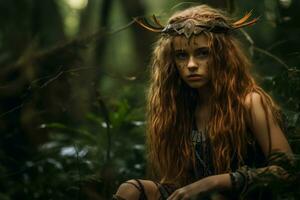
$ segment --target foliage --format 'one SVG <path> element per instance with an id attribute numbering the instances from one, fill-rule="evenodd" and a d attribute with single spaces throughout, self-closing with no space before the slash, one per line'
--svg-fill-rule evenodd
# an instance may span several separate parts
<path id="1" fill-rule="evenodd" d="M 145 177 L 146 168 L 145 155 L 145 88 L 147 88 L 147 65 L 154 36 L 132 25 L 132 17 L 158 11 L 162 19 L 171 8 L 189 5 L 180 1 L 174 1 L 147 0 L 145 4 L 131 1 L 88 0 L 86 6 L 73 10 L 66 4 L 70 1 L 34 0 L 32 1 L 0 1 L 0 10 L 2 14 L 0 32 L 0 133 L 0 199 L 109 199 L 120 183 L 128 179 Z M 215 5 L 221 5 L 237 15 L 253 8 L 255 12 L 262 15 L 260 22 L 252 29 L 248 29 L 240 35 L 253 59 L 255 66 L 253 70 L 257 80 L 277 101 L 282 108 L 286 122 L 286 134 L 298 160 L 300 152 L 300 83 L 299 48 L 300 42 L 298 38 L 299 1 L 266 0 L 241 2 L 230 0 L 228 1 L 210 1 Z M 300 196 L 299 183 L 289 187 L 290 193 L 284 193 L 283 199 L 295 199 Z M 294 171 L 298 178 L 300 166 L 298 161 Z"/>
<path id="2" fill-rule="evenodd" d="M 11 188 L 11 194 L 13 198 L 24 197 L 31 199 L 54 199 L 93 198 L 91 187 L 98 191 L 97 198 L 107 199 L 120 183 L 131 177 L 141 177 L 145 172 L 144 143 L 138 144 L 143 140 L 143 136 L 139 133 L 144 132 L 144 121 L 138 121 L 142 118 L 138 116 L 134 109 L 130 107 L 126 101 L 122 101 L 114 105 L 114 111 L 109 114 L 110 123 L 108 123 L 100 116 L 90 113 L 86 116 L 87 121 L 84 125 L 80 124 L 75 127 L 69 127 L 60 123 L 54 123 L 42 124 L 40 128 L 49 130 L 49 141 L 39 147 L 36 159 L 27 160 L 22 167 L 22 175 L 21 182 L 22 188 Z"/>

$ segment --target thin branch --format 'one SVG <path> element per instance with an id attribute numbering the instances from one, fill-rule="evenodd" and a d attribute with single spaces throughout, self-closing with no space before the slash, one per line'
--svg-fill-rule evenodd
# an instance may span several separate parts
<path id="1" fill-rule="evenodd" d="M 285 62 L 276 56 L 265 50 L 254 46 L 253 49 L 257 51 L 270 57 L 282 65 L 286 70 L 290 71 L 291 69 Z"/>
<path id="2" fill-rule="evenodd" d="M 79 37 L 76 38 L 70 41 L 64 42 L 59 42 L 58 44 L 51 48 L 46 50 L 42 50 L 37 52 L 34 52 L 34 55 L 29 59 L 25 59 L 25 62 L 22 56 L 20 58 L 22 57 L 22 60 L 17 60 L 15 63 L 7 65 L 13 67 L 17 68 L 26 65 L 29 60 L 32 64 L 39 60 L 43 60 L 48 57 L 62 51 L 73 48 L 77 48 L 81 49 L 86 48 L 89 43 L 97 41 L 103 37 L 113 35 L 125 30 L 135 23 L 135 22 L 136 21 L 132 20 L 130 22 L 125 25 L 120 27 L 115 30 L 107 31 L 106 30 L 102 28 L 100 29 L 96 32 L 87 36 Z"/>
<path id="3" fill-rule="evenodd" d="M 19 105 L 15 107 L 14 107 L 11 109 L 1 114 L 0 113 L 0 118 L 1 118 L 6 115 L 13 112 L 22 108 L 24 104 L 23 103 Z"/>
<path id="4" fill-rule="evenodd" d="M 29 98 L 28 97 L 31 92 L 33 92 L 33 88 L 37 88 L 37 90 L 43 89 L 56 80 L 61 76 L 64 74 L 65 75 L 72 74 L 70 73 L 86 70 L 94 70 L 99 68 L 97 67 L 77 67 L 79 68 L 74 68 L 72 69 L 59 71 L 54 75 L 50 75 L 39 78 L 32 81 L 27 88 L 27 91 L 20 96 Z M 115 74 L 104 72 L 106 74 L 111 77 L 115 79 L 129 81 L 143 80 L 144 79 L 136 78 L 140 75 L 128 76 L 123 77 L 125 76 L 120 77 L 120 75 L 115 73 Z M 22 108 L 24 104 L 24 100 L 23 103 L 17 106 L 16 106 L 9 110 L 0 114 L 0 118 L 4 117 L 4 116 L 17 110 Z M 41 81 L 45 79 L 49 79 L 40 85 L 35 86 L 37 85 L 35 84 Z M 60 69 L 62 68 L 61 66 Z"/>
<path id="5" fill-rule="evenodd" d="M 100 108 L 104 118 L 106 126 L 107 142 L 106 159 L 107 162 L 109 162 L 110 158 L 111 150 L 111 146 L 112 140 L 110 131 L 111 125 L 110 121 L 109 112 L 105 103 L 101 97 L 101 96 L 98 90 L 96 89 L 95 88 L 96 97 L 98 104 L 98 105 Z"/>
<path id="6" fill-rule="evenodd" d="M 267 50 L 265 50 L 255 46 L 254 43 L 253 39 L 251 37 L 247 32 L 242 29 L 240 30 L 245 37 L 246 39 L 250 44 L 252 49 L 257 51 L 263 54 L 268 56 L 276 61 L 280 64 L 289 72 L 294 73 L 300 73 L 300 70 L 296 69 L 297 68 L 292 68 L 289 66 L 282 60 L 278 57 L 271 53 Z M 278 42 L 277 45 L 281 44 L 282 43 L 286 41 L 280 41 L 282 42 Z M 274 47 L 274 45 L 272 45 L 272 46 L 267 49 L 270 49 L 272 47 Z"/>
<path id="7" fill-rule="evenodd" d="M 24 59 L 26 60 L 25 62 L 22 56 L 22 61 L 18 60 L 13 64 L 7 65 L 14 68 L 19 68 L 22 66 L 26 66 L 29 61 L 31 62 L 29 63 L 34 63 L 39 60 L 42 60 L 61 51 L 62 51 L 66 50 L 72 47 L 83 48 L 89 43 L 93 41 L 97 40 L 105 36 L 106 35 L 111 35 L 116 34 L 130 27 L 135 21 L 131 20 L 129 23 L 115 30 L 108 32 L 103 31 L 103 29 L 101 29 L 97 32 L 93 34 L 89 35 L 85 37 L 77 38 L 71 41 L 67 42 L 63 44 L 57 45 L 50 49 L 38 52 L 33 56 L 29 59 Z M 78 69 L 74 69 L 63 71 L 58 72 L 54 77 L 50 76 L 48 76 L 34 80 L 29 85 L 28 89 L 31 90 L 31 89 L 30 85 L 35 82 L 39 81 L 45 78 L 52 77 L 43 84 L 44 85 L 39 86 L 39 89 L 43 88 L 47 86 L 51 83 L 59 78 L 63 73 L 68 72 L 73 72 L 77 70 L 81 70 L 79 67 Z M 5 112 L 0 114 L 0 119 L 8 114 L 13 112 L 23 107 L 23 103 Z M 5 88 L 8 86 L 0 86 L 0 88 Z M 81 69 L 85 69 L 87 68 L 83 68 Z"/>
<path id="8" fill-rule="evenodd" d="M 280 40 L 282 41 L 278 41 L 274 43 L 266 49 L 268 50 L 266 51 L 269 51 L 282 44 L 283 44 L 289 40 Z"/>
<path id="9" fill-rule="evenodd" d="M 50 79 L 41 86 L 40 88 L 44 88 L 45 87 L 52 82 L 59 78 L 63 73 L 63 71 L 60 72 L 54 77 Z"/>
<path id="10" fill-rule="evenodd" d="M 254 44 L 254 42 L 250 35 L 245 31 L 245 30 L 241 29 L 240 30 L 245 37 L 246 39 L 250 44 L 252 47 Z"/>
<path id="11" fill-rule="evenodd" d="M 117 29 L 107 33 L 110 35 L 116 34 L 128 28 L 133 24 L 135 23 L 135 20 L 130 21 L 128 24 L 127 24 Z"/>

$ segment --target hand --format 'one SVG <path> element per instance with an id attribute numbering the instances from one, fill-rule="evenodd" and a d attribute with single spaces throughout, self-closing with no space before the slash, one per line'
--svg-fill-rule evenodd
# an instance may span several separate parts
<path id="1" fill-rule="evenodd" d="M 172 193 L 172 195 L 166 200 L 190 200 L 197 197 L 202 197 L 216 191 L 225 190 L 223 189 L 228 189 L 231 187 L 231 183 L 230 179 L 229 174 L 222 174 L 220 175 L 210 176 L 202 179 L 193 183 L 178 189 Z"/>
<path id="2" fill-rule="evenodd" d="M 213 184 L 211 183 L 209 183 L 209 179 L 207 178 L 205 178 L 193 183 L 178 189 L 172 193 L 172 195 L 166 200 L 189 200 L 196 197 L 200 197 L 203 196 L 213 189 Z"/>

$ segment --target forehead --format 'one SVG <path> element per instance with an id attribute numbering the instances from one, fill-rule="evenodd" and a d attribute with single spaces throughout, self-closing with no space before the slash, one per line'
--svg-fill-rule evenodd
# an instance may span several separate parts
<path id="1" fill-rule="evenodd" d="M 189 39 L 182 35 L 176 36 L 173 39 L 173 44 L 174 50 L 191 49 L 193 49 L 201 47 L 208 47 L 208 38 L 206 35 L 202 34 L 198 35 L 194 35 Z"/>

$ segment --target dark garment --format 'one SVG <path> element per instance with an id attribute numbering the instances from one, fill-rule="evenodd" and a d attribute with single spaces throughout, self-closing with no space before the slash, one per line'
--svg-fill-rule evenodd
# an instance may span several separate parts
<path id="1" fill-rule="evenodd" d="M 212 147 L 207 132 L 208 128 L 201 130 L 197 130 L 197 126 L 195 121 L 193 124 L 193 130 L 191 135 L 195 150 L 196 170 L 195 168 L 193 176 L 198 180 L 204 177 L 209 176 L 214 174 L 214 166 L 213 168 L 211 149 Z M 246 132 L 247 134 L 247 153 L 244 158 L 244 165 L 256 168 L 265 166 L 267 164 L 266 159 L 260 147 L 256 141 L 249 127 Z M 231 160 L 231 170 L 235 172 L 238 168 L 238 164 L 237 157 L 236 153 L 233 153 Z"/>
<path id="2" fill-rule="evenodd" d="M 195 180 L 198 180 L 204 177 L 212 175 L 214 171 L 212 163 L 210 145 L 208 138 L 205 134 L 205 132 L 194 130 L 192 132 L 192 142 L 194 146 L 195 152 L 195 161 L 196 161 L 195 165 L 196 165 L 194 169 L 193 168 L 193 173 L 192 178 L 193 176 Z"/>

